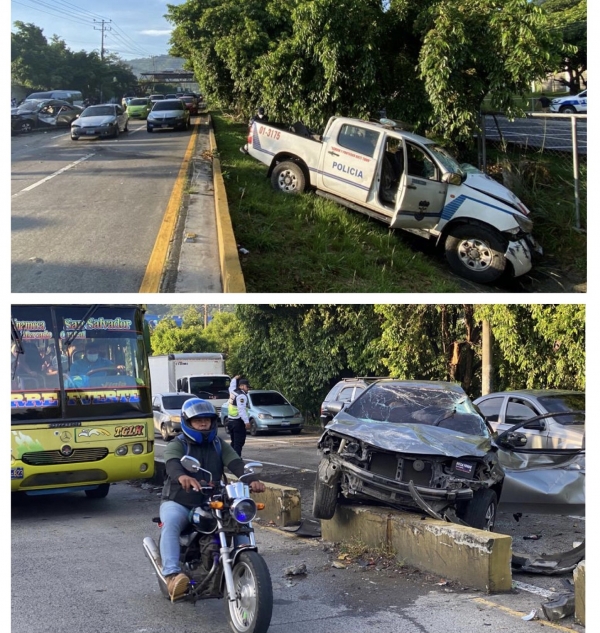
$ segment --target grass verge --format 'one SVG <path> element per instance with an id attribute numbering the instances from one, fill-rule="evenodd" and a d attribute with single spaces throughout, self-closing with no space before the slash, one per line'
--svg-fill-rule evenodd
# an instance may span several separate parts
<path id="1" fill-rule="evenodd" d="M 274 192 L 266 176 L 267 167 L 240 152 L 239 148 L 246 142 L 247 126 L 220 112 L 211 112 L 234 231 L 239 245 L 249 251 L 241 260 L 247 291 L 267 293 L 355 292 L 384 293 L 429 292 L 460 292 L 462 287 L 451 278 L 443 259 L 437 254 L 424 254 L 432 250 L 427 242 L 400 231 L 389 230 L 385 225 L 313 194 L 294 196 Z"/>

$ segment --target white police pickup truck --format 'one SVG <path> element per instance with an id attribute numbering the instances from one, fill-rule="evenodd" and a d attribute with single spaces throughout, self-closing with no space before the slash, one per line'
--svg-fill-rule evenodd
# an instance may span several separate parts
<path id="1" fill-rule="evenodd" d="M 581 113 L 587 113 L 587 90 L 585 90 L 577 95 L 573 95 L 552 99 L 551 103 L 549 108 L 551 112 L 568 114 Z"/>
<path id="2" fill-rule="evenodd" d="M 542 253 L 533 236 L 529 210 L 512 192 L 475 168 L 462 166 L 444 149 L 429 139 L 403 130 L 394 121 L 383 119 L 380 124 L 346 117 L 331 117 L 321 138 L 312 134 L 300 122 L 291 126 L 253 121 L 249 129 L 248 142 L 241 150 L 269 166 L 267 176 L 276 190 L 289 193 L 300 193 L 311 187 L 319 195 L 384 222 L 391 228 L 400 228 L 437 241 L 444 249 L 449 266 L 458 274 L 476 282 L 489 283 L 498 279 L 507 269 L 514 276 L 521 276 L 532 268 L 532 252 Z"/>

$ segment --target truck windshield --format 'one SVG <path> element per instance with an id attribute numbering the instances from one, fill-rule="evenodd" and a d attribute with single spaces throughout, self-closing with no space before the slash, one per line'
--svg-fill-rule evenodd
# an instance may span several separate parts
<path id="1" fill-rule="evenodd" d="M 86 305 L 53 306 L 39 305 L 12 306 L 12 319 L 17 335 L 13 337 L 11 349 L 11 423 L 81 419 L 102 419 L 144 416 L 150 411 L 149 374 L 147 360 L 147 349 L 143 333 L 143 312 L 139 306 L 98 306 L 92 313 Z M 79 328 L 85 317 L 87 322 Z M 76 331 L 76 337 L 69 336 Z"/>
<path id="2" fill-rule="evenodd" d="M 225 399 L 229 397 L 229 389 L 230 379 L 226 376 L 198 376 L 190 378 L 189 391 L 201 398 L 213 397 L 219 399 Z"/>
<path id="3" fill-rule="evenodd" d="M 427 149 L 444 168 L 448 172 L 460 174 L 462 177 L 466 174 L 460 165 L 452 155 L 447 152 L 444 148 L 438 145 L 426 145 Z"/>

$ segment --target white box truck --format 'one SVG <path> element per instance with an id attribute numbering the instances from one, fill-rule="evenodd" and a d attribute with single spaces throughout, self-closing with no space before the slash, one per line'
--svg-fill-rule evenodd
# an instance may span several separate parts
<path id="1" fill-rule="evenodd" d="M 199 397 L 210 401 L 219 414 L 222 405 L 229 399 L 229 390 L 230 378 L 225 372 L 225 361 L 223 355 L 219 353 L 174 353 L 174 354 L 151 356 L 149 360 L 152 390 L 153 395 L 160 393 L 173 393 L 178 392 L 191 393 Z"/>

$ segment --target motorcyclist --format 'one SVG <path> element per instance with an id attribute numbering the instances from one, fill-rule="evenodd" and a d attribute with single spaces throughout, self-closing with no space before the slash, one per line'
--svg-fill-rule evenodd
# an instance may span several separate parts
<path id="1" fill-rule="evenodd" d="M 246 440 L 247 432 L 250 426 L 247 410 L 248 400 L 249 381 L 246 379 L 239 379 L 239 376 L 235 376 L 231 381 L 229 389 L 230 397 L 228 403 L 228 416 L 227 429 L 230 434 L 231 440 L 231 446 L 237 454 L 241 457 L 242 450 Z"/>
<path id="2" fill-rule="evenodd" d="M 218 481 L 222 478 L 225 466 L 238 477 L 244 474 L 243 461 L 228 444 L 221 442 L 217 435 L 217 426 L 218 416 L 212 404 L 199 398 L 191 398 L 183 404 L 181 412 L 181 423 L 182 433 L 166 446 L 164 453 L 166 479 L 161 496 L 160 517 L 162 525 L 160 543 L 160 552 L 162 563 L 162 571 L 172 601 L 185 593 L 189 584 L 189 577 L 181 571 L 179 537 L 182 531 L 189 523 L 189 514 L 191 509 L 201 504 L 206 498 L 201 489 L 201 482 L 207 474 L 187 472 L 179 461 L 186 454 L 198 459 L 202 467 L 212 473 L 212 481 Z M 266 488 L 255 475 L 244 478 L 253 492 L 263 492 Z"/>

